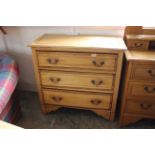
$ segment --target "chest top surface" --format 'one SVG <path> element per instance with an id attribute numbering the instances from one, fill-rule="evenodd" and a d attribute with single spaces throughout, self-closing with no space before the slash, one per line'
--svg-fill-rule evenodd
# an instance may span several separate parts
<path id="1" fill-rule="evenodd" d="M 83 48 L 90 49 L 88 48 L 103 49 L 107 49 L 122 50 L 126 50 L 126 46 L 122 38 L 120 37 L 99 36 L 81 35 L 58 35 L 44 34 L 33 42 L 32 43 L 30 46 L 36 48 L 41 48 L 39 47 L 46 48 Z"/>
<path id="2" fill-rule="evenodd" d="M 155 51 L 125 51 L 125 54 L 128 61 L 131 60 L 136 60 L 139 61 L 137 60 L 142 61 L 155 61 Z"/>
<path id="3" fill-rule="evenodd" d="M 127 40 L 133 39 L 140 40 L 155 40 L 155 35 L 150 35 L 142 34 L 136 35 L 138 34 L 134 35 L 129 34 L 131 35 L 126 35 Z"/>

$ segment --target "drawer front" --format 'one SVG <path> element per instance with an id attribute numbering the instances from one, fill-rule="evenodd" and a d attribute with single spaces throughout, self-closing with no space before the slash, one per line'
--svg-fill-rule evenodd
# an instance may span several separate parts
<path id="1" fill-rule="evenodd" d="M 145 84 L 130 84 L 128 90 L 129 88 L 128 93 L 128 97 L 154 97 L 155 99 L 155 85 Z"/>
<path id="2" fill-rule="evenodd" d="M 113 75 L 99 74 L 84 73 L 68 72 L 50 71 L 45 71 L 41 70 L 40 73 L 42 85 L 47 86 L 56 86 L 65 87 L 82 88 L 94 89 L 105 90 L 111 90 L 113 89 L 113 85 L 114 79 Z"/>
<path id="3" fill-rule="evenodd" d="M 112 96 L 108 94 L 104 94 L 98 93 L 100 94 L 94 93 L 88 93 L 80 92 L 66 91 L 58 90 L 48 89 L 50 90 L 45 89 L 44 88 L 43 93 L 45 104 L 63 105 L 65 106 L 78 107 L 92 108 L 99 109 L 109 109 L 110 107 Z"/>
<path id="4" fill-rule="evenodd" d="M 128 100 L 126 104 L 126 112 L 131 113 L 149 115 L 154 115 L 155 117 L 155 102 L 146 101 L 142 100 L 144 101 L 129 100 Z"/>
<path id="5" fill-rule="evenodd" d="M 99 54 L 79 53 L 72 53 L 54 52 L 39 52 L 37 53 L 38 57 L 38 60 L 39 66 L 46 67 L 61 67 L 74 68 L 91 69 L 104 71 L 103 70 L 111 71 L 115 71 L 116 67 L 117 55 L 103 54 Z"/>
<path id="6" fill-rule="evenodd" d="M 140 40 L 127 40 L 127 45 L 130 50 L 147 50 L 148 48 L 149 42 L 148 41 Z"/>
<path id="7" fill-rule="evenodd" d="M 131 79 L 134 80 L 145 80 L 143 81 L 155 80 L 155 63 L 153 64 L 141 64 L 135 63 L 132 68 Z"/>
<path id="8" fill-rule="evenodd" d="M 83 88 L 105 90 L 112 90 L 113 86 L 113 82 L 114 80 L 113 75 L 99 74 L 84 73 L 68 72 L 49 71 L 48 71 L 40 71 L 42 85 L 47 86 L 53 86 L 68 87 L 79 88 Z"/>

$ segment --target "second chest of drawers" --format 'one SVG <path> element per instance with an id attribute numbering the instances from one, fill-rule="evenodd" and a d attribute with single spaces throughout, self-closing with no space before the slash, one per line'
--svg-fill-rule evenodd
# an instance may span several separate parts
<path id="1" fill-rule="evenodd" d="M 126 74 L 125 75 L 124 85 L 122 93 L 122 98 L 121 109 L 120 120 L 119 124 L 122 125 L 128 125 L 129 123 L 133 123 L 141 119 L 146 118 L 155 118 L 155 54 L 154 52 L 144 51 L 138 52 L 140 51 L 126 51 L 126 62 L 127 64 L 125 70 Z"/>

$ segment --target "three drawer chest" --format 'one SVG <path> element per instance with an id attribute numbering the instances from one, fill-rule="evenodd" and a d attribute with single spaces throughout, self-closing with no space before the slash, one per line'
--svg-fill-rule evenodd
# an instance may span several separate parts
<path id="1" fill-rule="evenodd" d="M 139 51 L 133 50 L 135 51 L 126 51 L 125 54 L 126 59 L 126 63 L 124 71 L 125 71 L 124 82 L 122 93 L 121 111 L 120 116 L 119 125 L 121 126 L 136 122 L 144 118 L 155 118 L 155 51 Z"/>
<path id="2" fill-rule="evenodd" d="M 46 113 L 57 110 L 62 107 L 75 108 L 90 110 L 103 117 L 109 120 L 114 120 L 118 94 L 122 66 L 123 54 L 126 49 L 123 39 L 118 37 L 95 36 L 77 35 L 55 35 L 45 34 L 36 40 L 30 45 L 32 49 L 35 73 L 41 105 L 42 111 Z"/>

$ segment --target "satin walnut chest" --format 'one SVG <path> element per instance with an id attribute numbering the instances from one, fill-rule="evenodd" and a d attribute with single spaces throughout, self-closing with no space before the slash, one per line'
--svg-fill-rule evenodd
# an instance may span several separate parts
<path id="1" fill-rule="evenodd" d="M 126 50 L 126 47 L 122 38 L 117 37 L 95 36 L 83 36 L 61 35 L 55 35 L 45 34 L 33 42 L 31 45 L 33 56 L 33 60 L 36 78 L 41 105 L 42 111 L 45 113 L 53 111 L 63 107 L 85 109 L 90 110 L 100 115 L 109 120 L 113 120 L 115 115 L 120 79 L 122 65 L 123 55 L 124 50 Z"/>

